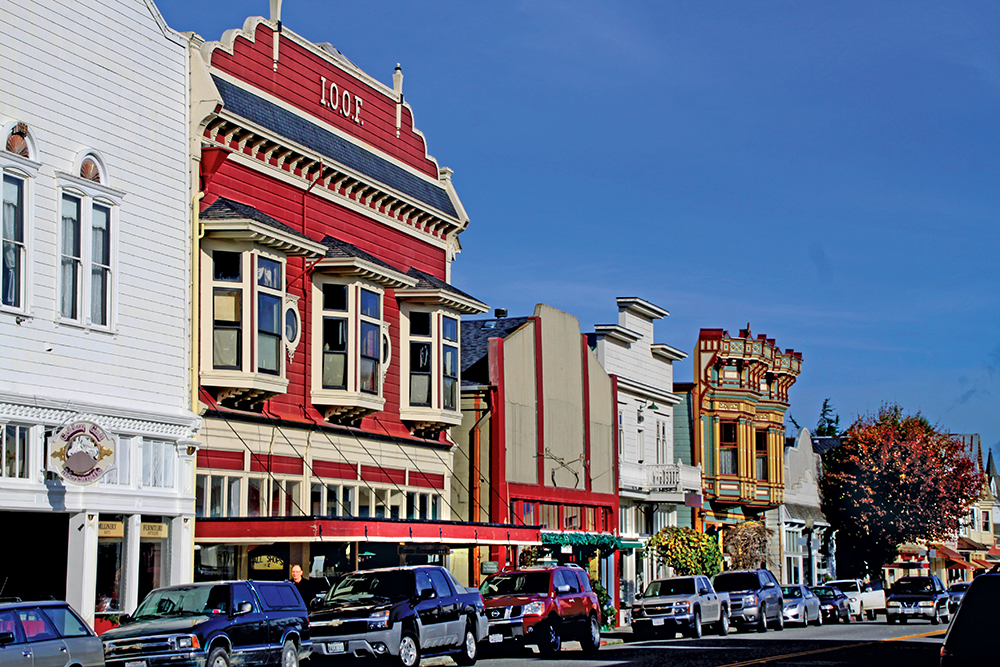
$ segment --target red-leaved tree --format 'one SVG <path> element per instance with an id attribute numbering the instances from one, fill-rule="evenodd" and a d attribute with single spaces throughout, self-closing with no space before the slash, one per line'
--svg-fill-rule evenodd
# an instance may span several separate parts
<path id="1" fill-rule="evenodd" d="M 845 432 L 843 445 L 828 451 L 823 457 L 824 475 L 822 483 L 823 511 L 837 532 L 837 576 L 880 577 L 882 566 L 896 559 L 899 544 L 923 540 L 943 540 L 956 534 L 961 520 L 968 514 L 970 505 L 980 497 L 985 479 L 958 441 L 936 429 L 920 414 L 904 416 L 899 405 L 886 405 L 874 416 L 861 417 Z"/>

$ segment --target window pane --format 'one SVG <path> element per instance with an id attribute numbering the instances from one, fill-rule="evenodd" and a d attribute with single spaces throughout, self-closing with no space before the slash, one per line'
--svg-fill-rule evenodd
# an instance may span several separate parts
<path id="1" fill-rule="evenodd" d="M 3 214 L 2 237 L 5 240 L 19 243 L 23 242 L 23 192 L 24 186 L 22 180 L 9 175 L 3 175 Z"/>
<path id="2" fill-rule="evenodd" d="M 409 314 L 410 328 L 410 336 L 431 336 L 431 314 L 424 312 L 413 312 Z"/>
<path id="3" fill-rule="evenodd" d="M 4 306 L 21 307 L 22 270 L 24 250 L 23 237 L 23 182 L 19 179 L 5 175 L 3 183 L 2 235 L 2 264 L 0 268 L 0 300 Z"/>
<path id="4" fill-rule="evenodd" d="M 342 516 L 354 516 L 355 487 L 345 487 L 342 488 L 342 500 L 341 504 Z"/>
<path id="5" fill-rule="evenodd" d="M 290 308 L 285 311 L 285 329 L 284 333 L 287 341 L 292 342 L 295 340 L 298 334 L 299 325 L 298 320 L 298 312 L 294 308 Z"/>
<path id="6" fill-rule="evenodd" d="M 228 484 L 227 516 L 234 517 L 240 516 L 241 486 L 242 479 L 238 477 L 228 477 Z"/>
<path id="7" fill-rule="evenodd" d="M 271 479 L 271 486 L 270 516 L 282 516 L 281 505 L 281 482 L 277 480 Z"/>
<path id="8" fill-rule="evenodd" d="M 78 259 L 80 258 L 80 200 L 64 194 L 62 202 L 62 255 Z"/>
<path id="9" fill-rule="evenodd" d="M 736 463 L 737 457 L 737 453 L 735 449 L 731 448 L 727 448 L 720 451 L 720 474 L 734 475 L 737 474 L 737 467 Z"/>
<path id="10" fill-rule="evenodd" d="M 80 223 L 81 203 L 79 199 L 65 194 L 62 200 L 61 280 L 61 317 L 74 320 L 78 319 L 79 287 L 80 276 L 79 271 L 81 255 Z"/>
<path id="11" fill-rule="evenodd" d="M 323 356 L 322 383 L 324 388 L 335 389 L 342 389 L 346 388 L 346 354 L 342 353 L 332 353 L 326 352 Z"/>
<path id="12" fill-rule="evenodd" d="M 411 372 L 422 373 L 430 373 L 431 369 L 431 343 L 411 343 L 410 348 L 410 368 Z"/>
<path id="13" fill-rule="evenodd" d="M 258 293 L 258 371 L 278 374 L 280 371 L 280 298 L 269 294 Z"/>
<path id="14" fill-rule="evenodd" d="M 240 282 L 242 279 L 242 253 L 237 252 L 219 251 L 213 251 L 213 279 L 217 281 L 229 281 Z"/>
<path id="15" fill-rule="evenodd" d="M 362 392 L 374 393 L 378 393 L 378 385 L 377 370 L 378 362 L 374 360 L 363 358 L 360 362 L 360 388 Z"/>
<path id="16" fill-rule="evenodd" d="M 214 324 L 213 349 L 213 364 L 215 368 L 241 368 L 241 328 L 242 290 L 218 289 L 214 289 Z"/>
<path id="17" fill-rule="evenodd" d="M 214 476 L 211 478 L 210 495 L 210 506 L 209 511 L 211 517 L 223 517 L 223 493 L 225 478 Z"/>
<path id="18" fill-rule="evenodd" d="M 458 377 L 458 349 L 450 346 L 444 346 L 443 351 L 443 374 L 447 377 Z"/>
<path id="19" fill-rule="evenodd" d="M 282 290 L 281 264 L 279 262 L 258 256 L 257 259 L 257 281 L 260 286 L 277 290 Z"/>
<path id="20" fill-rule="evenodd" d="M 446 409 L 453 410 L 457 409 L 457 393 L 458 383 L 457 379 L 445 377 L 443 380 L 443 407 Z"/>
<path id="21" fill-rule="evenodd" d="M 91 320 L 93 324 L 104 326 L 108 326 L 108 305 L 110 270 L 97 266 L 92 266 L 91 275 Z"/>
<path id="22" fill-rule="evenodd" d="M 364 518 L 371 516 L 370 511 L 371 491 L 366 487 L 361 487 L 358 491 L 358 509 L 357 516 Z"/>
<path id="23" fill-rule="evenodd" d="M 285 516 L 302 515 L 300 492 L 302 483 L 293 481 L 285 481 L 286 495 L 286 499 Z"/>
<path id="24" fill-rule="evenodd" d="M 92 212 L 91 229 L 92 240 L 91 255 L 93 263 L 105 266 L 110 266 L 110 209 L 104 206 L 94 204 Z"/>
<path id="25" fill-rule="evenodd" d="M 261 502 L 262 486 L 263 480 L 260 478 L 250 478 L 248 481 L 248 501 L 247 516 L 252 517 L 256 517 L 261 516 Z"/>
<path id="26" fill-rule="evenodd" d="M 377 319 L 381 319 L 380 304 L 380 298 L 378 294 L 367 290 L 361 289 L 361 315 Z"/>
<path id="27" fill-rule="evenodd" d="M 143 439 L 141 447 L 141 482 L 143 487 L 147 487 L 151 486 L 153 477 L 153 443 Z"/>
<path id="28" fill-rule="evenodd" d="M 413 405 L 430 405 L 431 391 L 431 375 L 412 374 L 410 380 L 410 403 Z"/>
<path id="29" fill-rule="evenodd" d="M 454 342 L 458 342 L 458 323 L 454 318 L 444 317 L 442 320 L 442 337 L 446 340 Z"/>
<path id="30" fill-rule="evenodd" d="M 346 352 L 347 348 L 347 320 L 336 318 L 324 318 L 323 323 L 323 348 L 325 352 Z"/>
<path id="31" fill-rule="evenodd" d="M 345 285 L 323 284 L 323 309 L 331 311 L 347 311 L 347 288 Z"/>
<path id="32" fill-rule="evenodd" d="M 280 298 L 272 295 L 260 293 L 258 296 L 258 329 L 259 331 L 277 335 L 281 333 L 280 324 L 281 320 L 280 313 Z"/>
<path id="33" fill-rule="evenodd" d="M 280 337 L 262 333 L 258 339 L 259 350 L 258 351 L 258 371 L 276 374 L 280 372 Z"/>
<path id="34" fill-rule="evenodd" d="M 327 497 L 326 499 L 325 510 L 317 513 L 327 516 L 340 516 L 340 510 L 339 487 L 335 485 L 327 485 L 326 490 Z"/>
<path id="35" fill-rule="evenodd" d="M 380 327 L 369 323 L 361 322 L 361 356 L 370 357 L 375 359 L 379 359 L 379 335 Z"/>
<path id="36" fill-rule="evenodd" d="M 195 493 L 196 497 L 195 510 L 195 516 L 200 518 L 205 516 L 206 496 L 206 487 L 208 483 L 208 476 L 200 474 L 196 476 L 196 482 Z"/>

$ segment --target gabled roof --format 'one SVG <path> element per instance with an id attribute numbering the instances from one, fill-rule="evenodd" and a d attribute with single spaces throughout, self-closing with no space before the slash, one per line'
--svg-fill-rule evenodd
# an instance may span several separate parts
<path id="1" fill-rule="evenodd" d="M 843 444 L 843 439 L 841 436 L 829 437 L 814 437 L 811 438 L 813 450 L 816 454 L 823 455 L 828 451 L 837 447 Z"/>
<path id="2" fill-rule="evenodd" d="M 287 110 L 217 76 L 213 75 L 213 80 L 223 100 L 225 110 L 285 138 L 289 139 L 359 173 L 375 180 L 413 198 L 453 218 L 460 217 L 444 186 L 432 183 L 338 135 Z"/>
<path id="3" fill-rule="evenodd" d="M 323 255 L 324 247 L 304 234 L 267 215 L 254 207 L 225 198 L 220 197 L 199 214 L 199 221 L 204 226 L 206 234 L 218 237 L 250 241 L 271 247 L 288 254 Z"/>
<path id="4" fill-rule="evenodd" d="M 397 298 L 424 303 L 430 303 L 439 304 L 464 314 L 479 314 L 488 310 L 488 306 L 471 296 L 459 290 L 443 280 L 414 268 L 410 268 L 406 275 L 417 280 L 416 285 L 410 288 L 397 290 Z"/>
<path id="5" fill-rule="evenodd" d="M 489 338 L 505 338 L 532 319 L 528 317 L 509 317 L 505 318 L 484 320 L 462 320 L 461 325 L 461 356 L 463 384 L 485 384 L 488 380 L 488 369 L 485 362 L 488 355 L 489 346 L 488 342 Z"/>
<path id="6" fill-rule="evenodd" d="M 391 265 L 351 244 L 327 235 L 321 242 L 326 248 L 325 256 L 315 265 L 315 270 L 319 272 L 327 271 L 350 275 L 356 275 L 380 284 L 388 288 L 404 288 L 414 286 L 417 281 Z"/>

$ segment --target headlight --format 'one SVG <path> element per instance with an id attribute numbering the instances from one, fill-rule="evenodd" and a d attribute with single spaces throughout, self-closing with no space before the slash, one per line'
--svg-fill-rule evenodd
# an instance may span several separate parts
<path id="1" fill-rule="evenodd" d="M 643 608 L 640 606 L 633 606 L 632 609 L 632 616 L 635 617 L 639 617 L 643 615 Z"/>
<path id="2" fill-rule="evenodd" d="M 544 604 L 541 602 L 531 602 L 524 607 L 524 615 L 540 615 L 544 613 Z"/>
<path id="3" fill-rule="evenodd" d="M 685 612 L 689 609 L 690 605 L 690 601 L 680 601 L 675 603 L 675 607 L 677 611 L 681 613 Z"/>
<path id="4" fill-rule="evenodd" d="M 932 607 L 936 604 L 935 603 L 934 601 L 920 601 L 918 604 L 919 607 Z"/>
<path id="5" fill-rule="evenodd" d="M 887 607 L 890 607 L 895 608 L 900 607 L 900 602 L 896 601 L 890 601 L 887 603 Z"/>
<path id="6" fill-rule="evenodd" d="M 201 646 L 196 635 L 184 635 L 182 636 L 178 636 L 174 638 L 174 642 L 177 649 L 197 649 Z"/>
<path id="7" fill-rule="evenodd" d="M 368 623 L 369 629 L 375 629 L 386 628 L 388 624 L 389 610 L 385 610 L 376 612 L 370 615 L 368 619 Z"/>
<path id="8" fill-rule="evenodd" d="M 746 606 L 755 606 L 757 603 L 757 599 L 756 595 L 747 595 L 743 597 L 743 604 Z"/>

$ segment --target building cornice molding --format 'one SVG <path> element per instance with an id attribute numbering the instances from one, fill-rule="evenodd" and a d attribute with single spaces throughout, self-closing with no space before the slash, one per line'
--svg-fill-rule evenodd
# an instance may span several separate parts
<path id="1" fill-rule="evenodd" d="M 76 419 L 93 420 L 118 435 L 149 435 L 178 440 L 192 438 L 201 425 L 201 418 L 190 412 L 173 415 L 119 408 L 112 409 L 107 406 L 78 402 L 56 401 L 32 396 L 30 405 L 23 404 L 24 396 L 0 392 L 0 421 L 22 421 L 39 424 L 58 425 Z"/>
<path id="2" fill-rule="evenodd" d="M 674 405 L 681 402 L 681 397 L 674 393 L 663 390 L 641 382 L 618 375 L 617 379 L 619 392 L 627 392 L 645 398 L 652 398 L 663 402 L 670 405 Z"/>
<path id="3" fill-rule="evenodd" d="M 637 342 L 642 339 L 642 335 L 619 324 L 599 324 L 594 327 L 596 335 L 605 337 L 624 344 L 631 344 Z"/>

